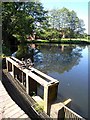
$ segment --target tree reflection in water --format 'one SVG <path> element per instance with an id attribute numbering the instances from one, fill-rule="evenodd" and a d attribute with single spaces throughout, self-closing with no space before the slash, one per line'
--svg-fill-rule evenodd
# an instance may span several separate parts
<path id="1" fill-rule="evenodd" d="M 25 52 L 28 54 L 24 54 L 24 52 L 23 53 L 21 57 L 22 59 L 22 57 L 25 58 L 23 57 L 27 58 L 31 58 L 32 62 L 34 62 L 36 68 L 42 71 L 43 71 L 48 74 L 48 71 L 56 72 L 61 73 L 65 73 L 63 72 L 71 70 L 74 66 L 78 65 L 80 61 L 81 56 L 82 58 L 81 52 L 84 46 L 80 46 L 80 47 L 77 45 L 71 45 L 65 44 L 67 45 L 55 44 L 43 44 L 45 45 L 39 44 L 40 45 L 33 44 L 29 44 L 28 46 L 28 52 Z M 22 49 L 18 50 L 21 51 L 16 53 L 22 53 L 22 50 L 24 51 L 24 49 Z M 24 48 L 27 48 L 27 47 L 24 46 Z"/>
<path id="2" fill-rule="evenodd" d="M 40 70 L 45 71 L 43 72 L 48 73 L 48 71 L 63 73 L 66 71 L 68 71 L 74 67 L 74 66 L 78 65 L 81 57 L 82 57 L 81 52 L 83 48 L 83 47 L 84 46 L 80 47 L 76 45 L 59 45 L 61 44 L 56 45 L 50 44 L 52 45 L 41 45 L 40 47 L 44 57 L 43 60 L 42 64 L 35 64 L 35 67 L 39 69 Z"/>

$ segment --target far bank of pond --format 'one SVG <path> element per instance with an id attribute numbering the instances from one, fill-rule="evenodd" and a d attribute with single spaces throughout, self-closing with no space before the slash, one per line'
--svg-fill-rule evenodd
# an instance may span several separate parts
<path id="1" fill-rule="evenodd" d="M 43 40 L 40 39 L 36 40 L 28 41 L 28 43 L 53 43 L 56 44 L 54 43 L 61 44 L 90 44 L 90 40 L 86 39 L 67 39 L 53 40 Z"/>

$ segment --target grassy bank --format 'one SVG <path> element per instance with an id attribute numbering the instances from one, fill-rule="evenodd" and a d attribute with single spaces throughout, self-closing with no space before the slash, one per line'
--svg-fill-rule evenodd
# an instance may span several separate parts
<path id="1" fill-rule="evenodd" d="M 90 40 L 84 39 L 73 39 L 69 40 L 71 39 L 67 39 L 53 40 L 43 40 L 39 39 L 39 40 L 28 41 L 28 42 L 39 43 L 55 43 L 68 44 L 90 44 Z"/>

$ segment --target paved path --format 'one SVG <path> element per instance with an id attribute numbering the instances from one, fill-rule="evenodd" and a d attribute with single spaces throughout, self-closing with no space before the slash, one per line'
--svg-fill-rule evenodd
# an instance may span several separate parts
<path id="1" fill-rule="evenodd" d="M 30 119 L 26 113 L 14 102 L 7 92 L 3 85 L 1 81 L 0 82 L 0 120 L 3 118 L 26 118 L 24 119 L 28 118 L 28 120 L 30 120 Z"/>

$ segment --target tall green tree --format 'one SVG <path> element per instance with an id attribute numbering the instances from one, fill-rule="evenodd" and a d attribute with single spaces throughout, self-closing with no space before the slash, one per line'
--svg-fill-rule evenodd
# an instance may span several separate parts
<path id="1" fill-rule="evenodd" d="M 3 43 L 5 47 L 4 46 L 5 50 L 7 48 L 11 48 L 7 51 L 10 51 L 12 46 L 11 43 L 12 42 L 13 44 L 14 39 L 12 38 L 15 38 L 23 44 L 27 39 L 27 37 L 31 35 L 31 37 L 34 33 L 35 31 L 37 34 L 38 30 L 38 29 L 42 29 L 42 28 L 46 27 L 47 20 L 46 15 L 47 17 L 47 11 L 45 11 L 41 3 L 39 2 L 3 2 L 2 5 L 2 35 Z M 23 49 L 24 51 L 24 48 Z M 20 52 L 20 49 L 19 50 Z M 26 54 L 26 51 L 25 52 Z"/>
<path id="2" fill-rule="evenodd" d="M 8 37 L 13 35 L 17 37 L 17 39 L 18 39 L 22 42 L 26 40 L 27 35 L 33 34 L 34 30 L 39 27 L 43 27 L 45 23 L 44 22 L 46 21 L 46 17 L 47 11 L 44 10 L 41 3 L 37 2 L 5 2 L 7 3 L 2 3 L 2 32 L 3 36 L 2 34 L 4 40 L 7 40 Z"/>
<path id="3" fill-rule="evenodd" d="M 8 43 L 8 38 L 11 36 L 15 35 L 17 38 L 18 39 L 22 41 L 24 41 L 26 38 L 26 34 L 28 34 L 32 32 L 32 29 L 33 25 L 32 27 L 33 20 L 32 16 L 29 16 L 24 9 L 25 9 L 25 3 L 14 2 L 10 3 L 12 2 L 8 3 L 10 2 L 6 3 L 2 3 L 2 36 L 4 41 L 6 42 L 7 41 Z"/>
<path id="4" fill-rule="evenodd" d="M 52 29 L 56 28 L 57 22 L 57 10 L 55 9 L 53 9 L 49 11 L 49 16 L 50 14 L 49 21 L 50 23 L 52 28 L 54 28 Z"/>
<path id="5" fill-rule="evenodd" d="M 67 33 L 68 37 L 75 37 L 76 32 L 78 34 L 79 34 L 83 33 L 85 29 L 84 27 L 84 23 L 83 20 L 79 19 L 75 11 L 74 10 L 70 11 L 69 9 L 62 7 L 64 8 L 55 10 L 54 9 L 49 12 L 50 20 L 51 27 L 57 29 L 62 32 L 63 38 L 64 38 Z"/>

